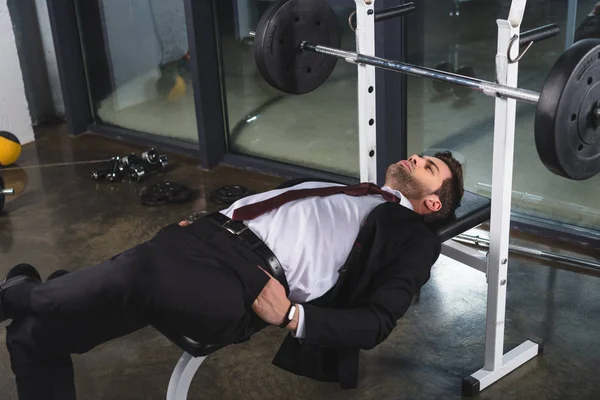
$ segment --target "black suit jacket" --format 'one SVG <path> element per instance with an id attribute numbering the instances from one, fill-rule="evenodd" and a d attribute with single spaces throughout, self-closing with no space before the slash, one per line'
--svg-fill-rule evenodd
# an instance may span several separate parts
<path id="1" fill-rule="evenodd" d="M 272 363 L 288 372 L 322 381 L 339 382 L 342 388 L 353 388 L 357 387 L 359 351 L 363 349 L 372 349 L 386 339 L 409 307 L 415 294 L 429 280 L 431 268 L 441 253 L 441 244 L 435 233 L 427 227 L 422 216 L 396 203 L 385 203 L 372 210 L 360 230 L 353 247 L 345 264 L 340 271 L 340 279 L 334 288 L 323 297 L 304 304 L 306 330 L 304 339 L 295 339 L 291 334 L 286 337 Z"/>

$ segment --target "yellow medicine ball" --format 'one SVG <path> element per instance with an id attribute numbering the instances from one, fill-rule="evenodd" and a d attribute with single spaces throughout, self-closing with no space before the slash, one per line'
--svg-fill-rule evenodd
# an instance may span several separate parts
<path id="1" fill-rule="evenodd" d="M 185 82 L 181 76 L 177 75 L 174 80 L 173 86 L 169 92 L 167 97 L 168 101 L 173 102 L 181 100 L 184 96 L 186 91 L 186 86 Z"/>
<path id="2" fill-rule="evenodd" d="M 16 136 L 8 132 L 4 131 L 0 131 L 0 166 L 7 166 L 12 164 L 17 161 L 21 153 L 21 144 Z"/>

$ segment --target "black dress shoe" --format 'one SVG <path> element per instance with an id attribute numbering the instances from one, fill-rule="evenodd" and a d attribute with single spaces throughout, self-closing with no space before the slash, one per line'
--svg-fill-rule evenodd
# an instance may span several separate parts
<path id="1" fill-rule="evenodd" d="M 41 277 L 39 273 L 36 268 L 29 264 L 23 263 L 15 266 L 10 269 L 5 276 L 3 282 L 5 282 L 12 278 L 19 276 L 28 276 L 37 280 L 41 282 Z"/>
<path id="2" fill-rule="evenodd" d="M 55 279 L 64 275 L 68 274 L 71 271 L 63 270 L 57 270 L 53 272 L 48 276 L 47 281 L 49 281 L 53 279 Z"/>
<path id="3" fill-rule="evenodd" d="M 32 266 L 28 264 L 19 264 L 9 270 L 4 279 L 0 285 L 0 323 L 11 317 L 4 309 L 2 302 L 3 293 L 6 289 L 28 282 L 39 284 L 41 282 L 41 278 L 37 270 Z"/>

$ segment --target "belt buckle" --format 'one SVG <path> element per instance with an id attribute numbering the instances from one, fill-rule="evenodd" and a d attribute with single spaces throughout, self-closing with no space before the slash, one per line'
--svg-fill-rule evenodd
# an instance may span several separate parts
<path id="1" fill-rule="evenodd" d="M 241 222 L 239 222 L 244 227 L 238 230 L 237 230 L 234 228 L 228 227 L 228 224 L 236 222 L 237 222 L 239 221 L 234 221 L 230 220 L 228 221 L 222 225 L 224 229 L 225 229 L 232 234 L 238 236 L 250 228 L 246 225 Z"/>

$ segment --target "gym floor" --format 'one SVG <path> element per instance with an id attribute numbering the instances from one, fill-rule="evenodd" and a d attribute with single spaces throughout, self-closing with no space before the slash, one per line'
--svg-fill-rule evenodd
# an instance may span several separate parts
<path id="1" fill-rule="evenodd" d="M 151 179 L 147 184 L 169 180 L 189 185 L 198 191 L 198 198 L 192 203 L 151 208 L 141 205 L 138 195 L 143 184 L 93 182 L 89 174 L 100 165 L 84 164 L 38 168 L 27 168 L 38 164 L 65 163 L 109 158 L 143 150 L 135 146 L 93 135 L 69 137 L 64 125 L 39 129 L 37 142 L 25 146 L 18 169 L 1 171 L 8 187 L 14 187 L 18 194 L 10 199 L 0 220 L 1 274 L 16 263 L 28 262 L 38 266 L 44 278 L 58 267 L 73 270 L 97 263 L 149 238 L 163 226 L 180 220 L 194 210 L 217 210 L 220 206 L 209 201 L 210 192 L 224 185 L 241 183 L 254 191 L 268 190 L 281 182 L 280 178 L 224 167 L 208 172 L 199 170 L 197 160 L 170 155 L 173 169 Z M 486 285 L 484 274 L 442 256 L 434 267 L 431 280 L 423 289 L 420 300 L 412 306 L 388 339 L 374 350 L 362 352 L 359 390 L 341 391 L 336 384 L 320 383 L 286 373 L 270 364 L 285 334 L 277 328 L 269 328 L 256 335 L 247 343 L 226 348 L 210 356 L 197 374 L 190 391 L 190 399 L 432 399 L 461 398 L 461 378 L 481 368 L 484 357 Z M 524 258 L 510 257 L 506 322 L 506 351 L 533 337 L 543 338 L 545 352 L 481 393 L 480 399 L 597 399 L 600 388 L 597 372 L 600 356 L 598 342 L 600 303 L 596 300 L 600 289 L 600 280 L 595 276 Z M 77 388 L 81 400 L 146 399 L 164 399 L 170 375 L 182 351 L 150 327 L 102 345 L 82 356 L 74 356 Z M 4 400 L 17 400 L 16 390 L 4 341 L 4 334 L 0 334 L 0 392 Z M 555 243 L 530 243 L 527 237 L 513 238 L 517 243 L 570 252 L 575 249 L 559 249 Z"/>

